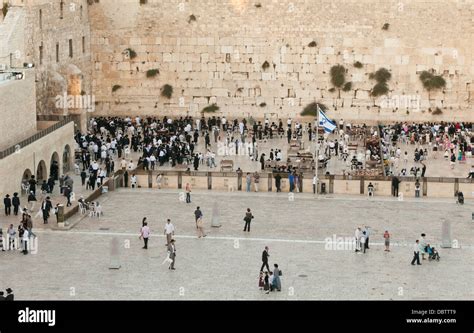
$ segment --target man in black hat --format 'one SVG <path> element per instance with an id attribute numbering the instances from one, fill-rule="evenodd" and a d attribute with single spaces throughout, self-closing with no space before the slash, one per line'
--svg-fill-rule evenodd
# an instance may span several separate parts
<path id="1" fill-rule="evenodd" d="M 48 196 L 42 204 L 42 208 L 41 206 L 43 216 L 44 224 L 46 224 L 48 223 L 48 219 L 50 215 L 50 211 L 52 208 L 52 203 L 49 196 Z"/>
<path id="2" fill-rule="evenodd" d="M 6 216 L 9 216 L 11 214 L 11 210 L 12 202 L 9 194 L 7 194 L 4 199 L 5 213 Z"/>
<path id="3" fill-rule="evenodd" d="M 18 214 L 20 204 L 20 200 L 16 191 L 13 195 L 12 202 L 12 204 L 14 208 L 14 215 L 17 216 Z"/>
<path id="4" fill-rule="evenodd" d="M 8 288 L 6 289 L 7 295 L 5 299 L 7 301 L 13 301 L 14 299 L 14 294 L 12 293 L 12 289 L 10 288 Z"/>

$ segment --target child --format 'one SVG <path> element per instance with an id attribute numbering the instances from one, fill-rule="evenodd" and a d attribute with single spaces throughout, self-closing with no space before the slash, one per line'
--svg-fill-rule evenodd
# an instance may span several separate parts
<path id="1" fill-rule="evenodd" d="M 258 287 L 259 285 L 259 290 L 263 290 L 265 285 L 264 278 L 264 274 L 262 270 L 259 275 L 259 280 Z"/>

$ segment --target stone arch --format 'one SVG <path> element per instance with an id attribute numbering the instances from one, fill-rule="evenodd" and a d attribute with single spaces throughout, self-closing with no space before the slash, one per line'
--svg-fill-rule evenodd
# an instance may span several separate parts
<path id="1" fill-rule="evenodd" d="M 59 179 L 60 165 L 60 161 L 59 154 L 55 151 L 52 155 L 51 157 L 49 175 L 50 173 L 50 177 L 53 177 L 54 180 L 58 180 Z"/>
<path id="2" fill-rule="evenodd" d="M 46 164 L 44 160 L 41 160 L 38 164 L 36 171 L 36 180 L 38 183 L 44 181 L 42 180 L 47 180 L 47 169 Z"/>
<path id="3" fill-rule="evenodd" d="M 63 175 L 71 170 L 72 162 L 72 153 L 71 149 L 69 145 L 66 145 L 64 148 L 62 158 L 63 170 L 62 168 Z"/>
<path id="4" fill-rule="evenodd" d="M 27 193 L 27 189 L 29 185 L 28 186 L 28 181 L 30 180 L 32 175 L 32 171 L 29 169 L 25 169 L 22 175 L 21 182 L 21 192 L 25 194 Z"/>

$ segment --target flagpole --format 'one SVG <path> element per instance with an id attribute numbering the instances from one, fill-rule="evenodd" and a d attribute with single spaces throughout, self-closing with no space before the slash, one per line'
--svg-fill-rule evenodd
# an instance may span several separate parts
<path id="1" fill-rule="evenodd" d="M 315 172 L 316 180 L 316 197 L 319 198 L 319 188 L 318 190 L 319 180 L 318 174 L 319 166 L 319 120 L 319 113 L 320 115 L 319 108 L 319 104 L 316 104 L 317 108 L 316 123 L 317 121 L 316 132 L 316 157 L 315 155 L 316 163 L 316 168 Z"/>

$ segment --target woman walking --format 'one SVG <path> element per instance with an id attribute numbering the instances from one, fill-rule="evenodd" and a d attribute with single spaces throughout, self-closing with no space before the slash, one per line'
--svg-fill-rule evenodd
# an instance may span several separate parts
<path id="1" fill-rule="evenodd" d="M 202 216 L 198 218 L 197 223 L 197 228 L 198 238 L 205 237 L 206 237 L 206 235 L 204 231 L 204 228 Z"/>
<path id="2" fill-rule="evenodd" d="M 185 187 L 186 195 L 186 203 L 191 203 L 191 185 L 188 183 L 187 182 Z"/>
<path id="3" fill-rule="evenodd" d="M 390 244 L 390 235 L 388 231 L 386 230 L 383 236 L 385 240 L 385 249 L 384 251 L 390 252 L 390 248 L 389 250 Z"/>
<path id="4" fill-rule="evenodd" d="M 273 278 L 272 287 L 273 285 L 273 290 L 281 291 L 281 283 L 280 278 L 281 272 L 278 267 L 278 264 L 274 264 Z"/>

